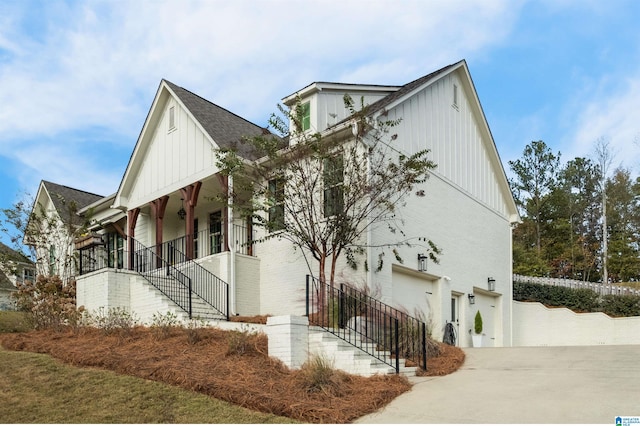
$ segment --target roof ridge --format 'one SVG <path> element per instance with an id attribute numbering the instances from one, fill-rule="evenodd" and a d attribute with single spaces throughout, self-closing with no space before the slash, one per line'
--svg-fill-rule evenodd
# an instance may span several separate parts
<path id="1" fill-rule="evenodd" d="M 228 109 L 217 104 L 193 92 L 166 79 L 161 79 L 170 85 L 183 90 L 189 94 L 196 97 L 201 100 L 228 113 L 248 123 L 261 129 L 265 129 L 265 128 L 233 112 Z"/>
<path id="2" fill-rule="evenodd" d="M 46 185 L 47 184 L 52 185 L 69 189 L 78 192 L 82 192 L 89 195 L 92 195 L 103 198 L 105 197 L 102 195 L 87 191 L 71 187 L 63 184 L 59 184 L 51 181 L 45 180 L 43 178 L 42 183 Z"/>

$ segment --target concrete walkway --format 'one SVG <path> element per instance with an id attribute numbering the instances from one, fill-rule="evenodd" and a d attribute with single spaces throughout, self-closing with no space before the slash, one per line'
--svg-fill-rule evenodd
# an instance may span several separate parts
<path id="1" fill-rule="evenodd" d="M 397 398 L 380 411 L 360 418 L 355 423 L 405 424 L 410 423 L 557 423 L 615 424 L 615 416 L 640 416 L 640 345 L 626 346 L 484 348 L 465 349 L 466 357 L 465 363 L 459 371 L 448 376 L 419 378 L 412 379 L 413 389 Z"/>

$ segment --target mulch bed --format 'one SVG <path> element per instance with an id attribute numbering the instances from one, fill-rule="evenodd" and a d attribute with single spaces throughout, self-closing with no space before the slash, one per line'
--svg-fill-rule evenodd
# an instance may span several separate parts
<path id="1" fill-rule="evenodd" d="M 366 378 L 335 371 L 330 380 L 324 381 L 303 370 L 290 370 L 280 362 L 267 356 L 267 339 L 265 335 L 244 333 L 208 328 L 195 331 L 177 328 L 162 333 L 153 329 L 137 327 L 133 329 L 109 334 L 103 330 L 88 328 L 74 331 L 56 332 L 49 330 L 0 335 L 0 342 L 7 349 L 48 354 L 66 363 L 81 367 L 93 367 L 174 385 L 254 410 L 288 417 L 308 423 L 346 423 L 379 409 L 412 387 L 403 376 L 377 376 Z M 455 371 L 463 362 L 464 354 L 460 349 L 443 346 L 443 356 L 429 360 L 427 375 L 442 375 Z"/>

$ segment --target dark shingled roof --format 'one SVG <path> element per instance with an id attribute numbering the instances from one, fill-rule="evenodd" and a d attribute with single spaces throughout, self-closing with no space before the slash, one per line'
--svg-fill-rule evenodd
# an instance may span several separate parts
<path id="1" fill-rule="evenodd" d="M 0 242 L 0 261 L 12 261 L 25 263 L 33 265 L 33 262 L 27 257 L 24 254 L 12 249 L 8 246 Z M 16 288 L 11 281 L 3 271 L 0 271 L 0 289 L 16 290 Z"/>
<path id="2" fill-rule="evenodd" d="M 42 183 L 48 192 L 57 211 L 63 221 L 66 221 L 68 216 L 65 212 L 65 205 L 70 202 L 75 202 L 77 211 L 103 198 L 103 196 L 80 190 L 42 180 Z"/>
<path id="3" fill-rule="evenodd" d="M 170 82 L 165 79 L 164 81 L 179 98 L 218 146 L 223 149 L 235 149 L 240 156 L 251 160 L 257 159 L 258 155 L 255 151 L 252 146 L 244 141 L 244 137 L 251 137 L 270 133 L 267 129 L 260 127 L 229 111 L 185 89 Z"/>
<path id="4" fill-rule="evenodd" d="M 0 290 L 16 290 L 16 288 L 12 283 L 11 281 L 4 272 L 0 271 Z"/>
<path id="5" fill-rule="evenodd" d="M 30 264 L 34 264 L 27 256 L 22 253 L 10 248 L 10 247 L 1 242 L 0 243 L 0 260 L 9 260 L 17 262 L 21 262 Z"/>

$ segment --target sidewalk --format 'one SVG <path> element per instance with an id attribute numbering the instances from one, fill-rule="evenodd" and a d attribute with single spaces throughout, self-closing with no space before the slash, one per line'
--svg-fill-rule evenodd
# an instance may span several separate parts
<path id="1" fill-rule="evenodd" d="M 615 424 L 615 416 L 640 416 L 640 345 L 630 346 L 475 348 L 465 349 L 466 357 L 465 363 L 459 371 L 448 376 L 415 378 L 413 389 L 399 397 L 381 411 L 360 418 L 354 423 L 381 423 L 385 424 L 428 423 L 583 423 Z"/>

